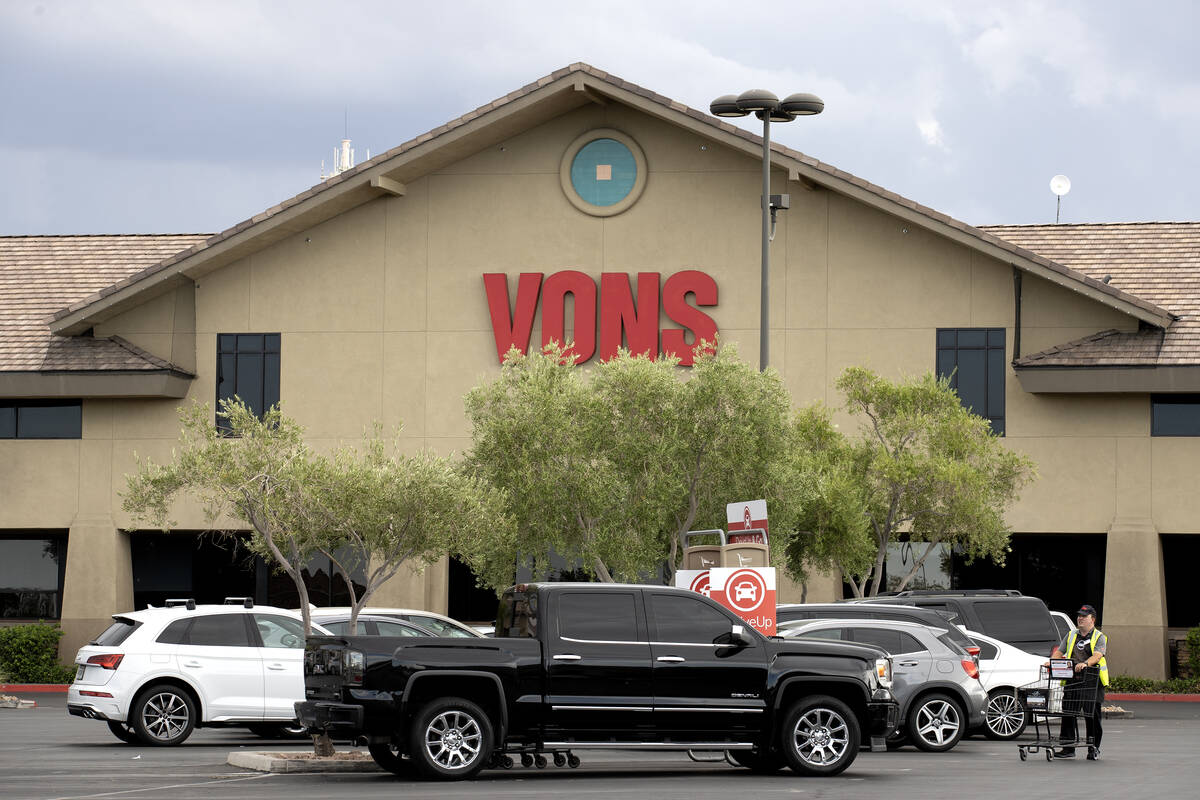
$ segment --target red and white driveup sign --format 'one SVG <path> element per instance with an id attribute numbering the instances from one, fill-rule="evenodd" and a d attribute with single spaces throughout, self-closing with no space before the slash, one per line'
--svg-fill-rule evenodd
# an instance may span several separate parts
<path id="1" fill-rule="evenodd" d="M 709 569 L 706 585 L 709 597 L 732 611 L 754 628 L 765 635 L 774 635 L 776 631 L 776 570 L 772 567 L 722 568 Z"/>
<path id="2" fill-rule="evenodd" d="M 737 502 L 727 504 L 727 527 L 729 532 L 728 540 L 731 544 L 746 541 L 759 542 L 758 537 L 739 536 L 735 531 L 759 528 L 766 532 L 768 528 L 768 519 L 767 508 L 765 499 Z M 763 541 L 758 543 L 767 544 Z"/>
<path id="3" fill-rule="evenodd" d="M 675 586 L 681 588 L 689 589 L 710 598 L 710 570 L 678 570 L 675 574 Z"/>

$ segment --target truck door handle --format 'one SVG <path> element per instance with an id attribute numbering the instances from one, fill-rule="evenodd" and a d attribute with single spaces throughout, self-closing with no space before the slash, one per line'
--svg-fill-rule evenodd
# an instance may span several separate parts
<path id="1" fill-rule="evenodd" d="M 919 665 L 919 662 L 913 661 L 908 661 L 904 662 L 899 662 L 899 666 L 910 667 L 914 667 Z"/>
<path id="2" fill-rule="evenodd" d="M 676 656 L 660 656 L 655 660 L 661 662 L 667 662 L 676 663 L 683 662 L 686 660 L 684 657 Z"/>
<path id="3" fill-rule="evenodd" d="M 553 656 L 553 660 L 576 661 L 581 660 L 581 656 L 573 654 L 558 654 Z"/>

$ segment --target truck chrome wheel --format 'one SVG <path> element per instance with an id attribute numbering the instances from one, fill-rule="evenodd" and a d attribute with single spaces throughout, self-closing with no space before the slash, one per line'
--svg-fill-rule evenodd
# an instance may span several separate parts
<path id="1" fill-rule="evenodd" d="M 801 759 L 815 766 L 826 766 L 835 762 L 844 755 L 848 746 L 848 728 L 844 718 L 834 711 L 824 708 L 816 708 L 803 715 L 795 725 L 792 734 L 796 749 Z"/>
<path id="2" fill-rule="evenodd" d="M 857 756 L 860 734 L 857 720 L 852 711 L 841 701 L 831 696 L 810 696 L 796 704 L 786 716 L 781 732 L 783 754 L 789 766 L 799 774 L 825 776 L 838 774 L 848 767 Z"/>
<path id="3" fill-rule="evenodd" d="M 425 733 L 424 746 L 431 760 L 447 769 L 460 769 L 468 766 L 479 756 L 481 743 L 481 734 L 478 724 L 471 716 L 459 711 L 450 711 L 438 715 L 428 725 Z"/>
<path id="4" fill-rule="evenodd" d="M 411 758 L 414 767 L 427 777 L 451 780 L 469 778 L 485 767 L 491 756 L 493 745 L 492 725 L 484 711 L 477 705 L 463 698 L 446 697 L 433 700 L 424 706 L 413 721 L 409 740 L 413 743 Z"/>

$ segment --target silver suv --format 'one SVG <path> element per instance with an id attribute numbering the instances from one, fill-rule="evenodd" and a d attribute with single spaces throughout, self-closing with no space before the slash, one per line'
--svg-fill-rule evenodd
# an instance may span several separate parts
<path id="1" fill-rule="evenodd" d="M 113 615 L 113 623 L 94 640 L 80 649 L 75 658 L 76 676 L 68 691 L 69 714 L 107 722 L 110 731 L 124 742 L 175 746 L 186 740 L 197 726 L 245 726 L 262 736 L 279 735 L 295 721 L 294 703 L 304 699 L 303 658 L 305 639 L 301 615 L 275 607 L 256 607 L 246 598 L 229 598 L 238 604 L 198 606 L 191 600 L 168 601 L 168 606 Z M 328 632 L 314 624 L 312 632 L 324 635 Z"/>
<path id="2" fill-rule="evenodd" d="M 967 731 L 983 724 L 987 695 L 979 679 L 979 672 L 976 660 L 941 631 L 921 624 L 889 620 L 849 619 L 822 619 L 783 624 L 777 634 L 787 638 L 829 639 L 874 645 L 889 653 L 893 662 L 893 679 L 892 692 L 900 706 L 900 724 L 897 730 L 921 750 L 941 752 L 953 749 Z"/>

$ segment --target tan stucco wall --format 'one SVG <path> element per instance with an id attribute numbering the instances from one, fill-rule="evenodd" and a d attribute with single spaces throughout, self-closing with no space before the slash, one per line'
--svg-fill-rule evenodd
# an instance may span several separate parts
<path id="1" fill-rule="evenodd" d="M 214 402 L 216 334 L 224 332 L 281 332 L 283 409 L 306 426 L 314 446 L 324 449 L 357 437 L 372 421 L 404 425 L 404 447 L 461 453 L 471 442 L 460 398 L 477 380 L 498 370 L 482 272 L 507 272 L 514 302 L 517 273 L 578 269 L 598 279 L 600 272 L 703 270 L 717 279 L 721 302 L 707 311 L 748 362 L 758 360 L 758 161 L 615 104 L 581 108 L 408 184 L 404 197 L 382 197 L 287 238 L 98 326 L 97 335 L 115 334 L 196 371 L 187 401 Z M 1014 304 L 1011 266 L 842 195 L 792 181 L 777 171 L 772 191 L 791 193 L 792 209 L 782 213 L 772 250 L 771 353 L 797 403 L 841 403 L 832 383 L 846 366 L 867 365 L 889 376 L 918 375 L 934 368 L 936 327 L 1005 327 L 1012 357 Z M 1032 456 L 1042 475 L 1010 513 L 1015 531 L 1107 533 L 1117 518 L 1148 520 L 1148 527 L 1122 523 L 1119 548 L 1110 551 L 1107 590 L 1111 598 L 1134 604 L 1153 573 L 1129 577 L 1113 563 L 1113 552 L 1147 558 L 1157 547 L 1156 531 L 1195 532 L 1200 503 L 1194 484 L 1200 442 L 1150 438 L 1147 396 L 1037 396 L 1024 393 L 1010 369 L 1007 382 L 1007 444 Z M 86 401 L 82 442 L 0 442 L 0 528 L 70 528 L 65 654 L 94 632 L 97 621 L 131 603 L 127 537 L 119 493 L 137 454 L 165 460 L 178 434 L 177 400 Z M 573 138 L 596 127 L 618 127 L 642 145 L 650 171 L 644 194 L 629 212 L 610 218 L 588 217 L 566 201 L 559 186 L 559 158 Z M 1023 353 L 1109 328 L 1136 329 L 1136 320 L 1028 274 L 1023 281 Z M 445 608 L 446 564 L 397 577 L 377 598 L 380 604 Z M 204 526 L 197 508 L 181 502 L 175 518 L 184 529 Z M 1156 606 L 1129 634 L 1150 636 L 1164 623 Z M 809 600 L 828 599 L 840 586 L 828 576 L 811 584 Z M 105 579 L 85 578 L 81 558 L 93 561 Z M 530 342 L 540 344 L 540 308 Z M 843 430 L 855 423 L 840 413 Z"/>

